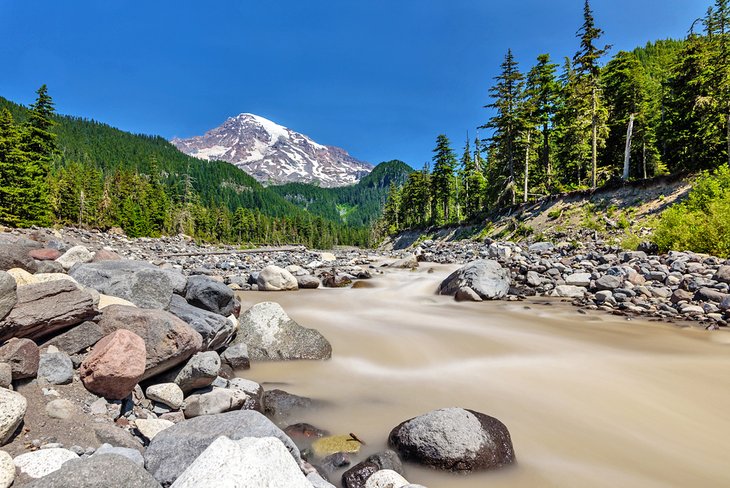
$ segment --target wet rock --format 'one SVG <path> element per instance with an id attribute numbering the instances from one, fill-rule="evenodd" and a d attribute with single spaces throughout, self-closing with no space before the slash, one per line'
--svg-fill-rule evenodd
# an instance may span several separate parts
<path id="1" fill-rule="evenodd" d="M 119 329 L 125 329 L 134 332 L 144 340 L 147 353 L 146 368 L 142 380 L 146 379 L 168 370 L 185 361 L 202 348 L 202 339 L 201 335 L 180 319 L 166 311 L 136 308 L 119 305 L 113 305 L 105 309 L 99 322 L 100 327 L 104 333 L 110 333 Z"/>
<path id="2" fill-rule="evenodd" d="M 227 348 L 221 355 L 221 361 L 225 364 L 229 365 L 233 370 L 244 369 L 250 369 L 250 364 L 247 345 L 241 341 L 240 343 L 234 344 Z"/>
<path id="3" fill-rule="evenodd" d="M 116 454 L 95 454 L 87 459 L 71 460 L 65 463 L 56 471 L 25 486 L 27 488 L 89 488 L 110 487 L 161 488 L 160 484 L 148 473 L 129 458 Z"/>
<path id="4" fill-rule="evenodd" d="M 315 276 L 307 274 L 305 275 L 296 275 L 297 284 L 299 289 L 315 289 L 319 288 L 321 284 L 321 280 Z"/>
<path id="5" fill-rule="evenodd" d="M 510 285 L 510 279 L 508 270 L 504 269 L 498 262 L 489 260 L 478 260 L 467 264 L 450 275 L 440 284 L 437 293 L 444 295 L 455 295 L 460 288 L 469 287 L 483 299 L 488 300 L 501 298 L 507 295 Z"/>
<path id="6" fill-rule="evenodd" d="M 455 300 L 459 302 L 466 301 L 479 302 L 483 301 L 481 297 L 470 287 L 462 287 L 456 292 L 455 296 Z"/>
<path id="7" fill-rule="evenodd" d="M 209 392 L 192 395 L 186 398 L 184 403 L 183 410 L 185 417 L 189 419 L 202 416 L 218 414 L 241 408 L 244 404 L 247 397 L 246 393 L 241 390 L 236 389 L 214 388 Z"/>
<path id="8" fill-rule="evenodd" d="M 181 388 L 184 393 L 209 386 L 218 375 L 221 365 L 220 356 L 214 351 L 208 351 L 194 354 L 185 365 L 175 378 L 174 382 Z"/>
<path id="9" fill-rule="evenodd" d="M 284 430 L 285 433 L 296 442 L 297 440 L 302 441 L 309 441 L 327 436 L 329 433 L 310 424 L 306 423 L 297 423 L 287 426 Z"/>
<path id="10" fill-rule="evenodd" d="M 12 457 L 7 452 L 0 450 L 0 488 L 6 488 L 10 487 L 13 483 L 15 478 L 15 468 Z"/>
<path id="11" fill-rule="evenodd" d="M 236 301 L 232 290 L 225 285 L 205 276 L 190 276 L 187 282 L 187 286 L 185 292 L 185 298 L 189 304 L 194 306 L 223 316 L 227 316 L 232 314 L 236 305 Z"/>
<path id="12" fill-rule="evenodd" d="M 322 282 L 322 286 L 330 288 L 341 288 L 346 287 L 352 283 L 352 279 L 348 276 L 343 274 L 337 273 L 327 273 L 323 275 Z"/>
<path id="13" fill-rule="evenodd" d="M 311 447 L 316 457 L 321 459 L 336 453 L 342 453 L 355 454 L 359 452 L 361 447 L 361 443 L 348 434 L 346 435 L 340 435 L 323 437 L 312 442 Z"/>
<path id="14" fill-rule="evenodd" d="M 259 291 L 274 291 L 297 290 L 298 286 L 297 279 L 289 272 L 275 265 L 268 265 L 259 272 L 257 279 L 257 283 Z"/>
<path id="15" fill-rule="evenodd" d="M 514 452 L 508 430 L 499 420 L 478 412 L 457 408 L 447 408 L 433 411 L 402 423 L 392 430 L 389 436 L 389 445 L 393 446 L 404 459 L 442 470 L 465 472 L 498 468 L 514 462 Z"/>
<path id="16" fill-rule="evenodd" d="M 2 388 L 0 388 L 0 445 L 4 445 L 12 436 L 24 418 L 27 406 L 27 400 L 20 394 L 16 392 Z"/>
<path id="17" fill-rule="evenodd" d="M 0 340 L 12 337 L 25 337 L 33 339 L 41 338 L 95 317 L 97 312 L 92 296 L 88 293 L 79 289 L 74 283 L 66 280 L 60 280 L 44 283 L 33 284 L 21 287 L 17 291 L 18 302 L 4 320 L 0 322 Z"/>
<path id="18" fill-rule="evenodd" d="M 359 463 L 343 473 L 341 480 L 343 488 L 364 488 L 368 478 L 369 478 L 380 469 L 374 463 L 366 461 Z"/>
<path id="19" fill-rule="evenodd" d="M 145 461 L 148 471 L 163 485 L 168 486 L 179 477 L 188 466 L 217 438 L 224 436 L 232 440 L 238 440 L 247 437 L 275 437 L 282 441 L 297 464 L 301 461 L 299 450 L 289 438 L 267 418 L 258 412 L 247 410 L 241 410 L 215 415 L 201 416 L 175 425 L 159 433 L 150 443 L 145 453 Z"/>
<path id="20" fill-rule="evenodd" d="M 4 271 L 0 271 L 0 321 L 4 319 L 10 312 L 17 302 L 17 284 L 11 275 Z"/>
<path id="21" fill-rule="evenodd" d="M 54 472 L 61 468 L 64 463 L 79 458 L 77 454 L 69 450 L 61 448 L 53 448 L 49 449 L 44 449 L 19 455 L 13 461 L 15 466 L 19 469 L 20 473 L 34 479 L 41 478 Z"/>
<path id="22" fill-rule="evenodd" d="M 273 302 L 263 302 L 255 305 L 242 314 L 239 319 L 239 330 L 233 342 L 235 344 L 243 342 L 247 345 L 250 359 L 255 360 L 326 359 L 331 357 L 331 344 L 316 330 L 302 327 L 287 316 L 281 306 Z"/>
<path id="23" fill-rule="evenodd" d="M 39 363 L 37 376 L 52 384 L 67 384 L 72 382 L 74 369 L 72 362 L 69 356 L 65 352 L 41 353 Z"/>
<path id="24" fill-rule="evenodd" d="M 125 299 L 142 308 L 157 309 L 166 309 L 174 292 L 180 285 L 179 280 L 186 281 L 184 277 L 177 272 L 162 270 L 146 262 L 127 260 L 120 261 L 104 261 L 96 263 L 80 264 L 70 270 L 69 274 L 82 285 L 96 289 L 100 293 Z"/>
<path id="25" fill-rule="evenodd" d="M 235 327 L 233 323 L 224 316 L 194 306 L 190 304 L 182 297 L 177 295 L 173 295 L 170 301 L 169 312 L 181 319 L 189 325 L 203 337 L 203 349 L 218 349 L 228 342 L 235 331 Z"/>
<path id="26" fill-rule="evenodd" d="M 413 254 L 409 254 L 404 257 L 393 262 L 388 265 L 390 268 L 403 269 L 414 269 L 419 267 L 419 263 L 417 257 Z"/>
<path id="27" fill-rule="evenodd" d="M 257 486 L 303 488 L 311 488 L 312 484 L 307 479 L 280 439 L 270 437 L 262 438 L 245 438 L 234 441 L 223 435 L 209 445 L 177 479 L 172 485 L 173 488 L 197 488 L 203 486 Z"/>
<path id="28" fill-rule="evenodd" d="M 7 341 L 4 345 L 0 346 L 0 362 L 8 363 L 11 368 L 13 380 L 36 377 L 38 370 L 40 358 L 40 351 L 37 345 L 31 339 L 16 339 L 15 338 Z"/>
<path id="29" fill-rule="evenodd" d="M 52 345 L 65 352 L 71 355 L 83 351 L 97 343 L 105 335 L 99 326 L 94 322 L 86 321 L 53 338 L 45 343 L 45 346 Z"/>
<path id="30" fill-rule="evenodd" d="M 150 399 L 164 404 L 175 410 L 180 408 L 184 399 L 184 394 L 181 388 L 175 383 L 162 383 L 149 386 L 146 391 L 146 396 Z"/>
<path id="31" fill-rule="evenodd" d="M 78 245 L 80 246 L 75 246 L 66 251 L 63 255 L 56 259 L 63 267 L 66 271 L 70 269 L 76 264 L 81 263 L 88 263 L 93 260 L 94 254 L 85 247 Z"/>
<path id="32" fill-rule="evenodd" d="M 131 331 L 120 329 L 111 333 L 99 341 L 94 347 L 89 355 L 82 363 L 79 372 L 81 380 L 86 388 L 92 392 L 109 399 L 124 399 L 130 394 L 145 372 L 145 366 L 147 354 L 143 339 Z"/>

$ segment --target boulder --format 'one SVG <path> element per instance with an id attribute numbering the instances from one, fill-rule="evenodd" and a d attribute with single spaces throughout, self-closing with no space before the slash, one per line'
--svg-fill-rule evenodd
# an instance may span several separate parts
<path id="1" fill-rule="evenodd" d="M 311 447 L 314 454 L 317 458 L 322 459 L 330 455 L 338 453 L 356 454 L 360 451 L 361 443 L 350 435 L 346 434 L 347 435 L 326 436 L 313 441 Z"/>
<path id="2" fill-rule="evenodd" d="M 619 276 L 608 274 L 602 276 L 595 281 L 595 289 L 600 290 L 613 290 L 619 288 L 623 285 L 623 277 Z"/>
<path id="3" fill-rule="evenodd" d="M 469 287 L 484 300 L 489 300 L 501 298 L 507 295 L 510 285 L 510 278 L 509 271 L 501 266 L 498 262 L 491 260 L 478 260 L 470 263 L 457 270 L 447 277 L 439 286 L 437 293 L 444 295 L 455 295 L 460 288 Z"/>
<path id="4" fill-rule="evenodd" d="M 264 392 L 263 396 L 264 412 L 271 418 L 278 422 L 288 419 L 294 413 L 311 407 L 313 402 L 310 398 L 295 395 L 279 389 L 272 389 Z"/>
<path id="5" fill-rule="evenodd" d="M 15 468 L 12 457 L 7 452 L 0 450 L 0 488 L 6 488 L 10 487 L 13 483 L 15 478 Z"/>
<path id="6" fill-rule="evenodd" d="M 713 280 L 721 282 L 730 284 L 730 265 L 724 265 L 719 267 L 717 271 L 713 277 Z"/>
<path id="7" fill-rule="evenodd" d="M 587 288 L 571 285 L 559 285 L 555 287 L 554 292 L 555 296 L 567 298 L 580 298 L 584 297 L 587 291 Z"/>
<path id="8" fill-rule="evenodd" d="M 227 347 L 221 355 L 221 361 L 225 364 L 229 365 L 233 370 L 246 369 L 250 369 L 250 362 L 248 352 L 248 348 L 246 344 L 242 342 Z"/>
<path id="9" fill-rule="evenodd" d="M 184 298 L 178 295 L 173 295 L 170 302 L 169 312 L 181 319 L 189 325 L 201 335 L 203 339 L 203 348 L 212 350 L 220 348 L 228 342 L 235 331 L 235 326 L 228 318 L 216 313 L 201 309 L 188 303 Z"/>
<path id="10" fill-rule="evenodd" d="M 298 283 L 296 278 L 291 273 L 284 269 L 274 265 L 268 265 L 259 272 L 257 279 L 257 283 L 259 291 L 273 291 L 298 290 Z"/>
<path id="11" fill-rule="evenodd" d="M 565 277 L 565 282 L 567 285 L 579 287 L 588 287 L 591 282 L 591 273 L 575 273 L 569 275 Z"/>
<path id="12" fill-rule="evenodd" d="M 388 265 L 390 268 L 405 269 L 413 269 L 418 268 L 419 264 L 417 257 L 413 254 L 409 254 L 404 257 L 393 262 Z"/>
<path id="13" fill-rule="evenodd" d="M 311 484 L 304 475 L 298 464 L 292 457 L 283 443 L 277 437 L 245 438 L 235 441 L 223 436 L 212 442 L 178 478 L 172 485 L 173 488 L 196 488 L 206 486 L 276 487 L 299 488 L 313 488 Z"/>
<path id="14" fill-rule="evenodd" d="M 177 424 L 159 433 L 150 443 L 145 452 L 145 462 L 148 471 L 163 485 L 168 486 L 177 479 L 210 444 L 222 435 L 232 440 L 237 440 L 247 437 L 275 437 L 281 440 L 297 464 L 301 462 L 299 451 L 290 438 L 261 413 L 250 410 L 240 410 L 216 415 L 201 416 Z"/>
<path id="15" fill-rule="evenodd" d="M 322 286 L 330 288 L 341 288 L 349 286 L 352 282 L 351 277 L 347 275 L 334 272 L 336 273 L 324 273 L 322 279 Z"/>
<path id="16" fill-rule="evenodd" d="M 213 387 L 211 391 L 204 393 L 191 395 L 185 399 L 183 411 L 187 419 L 201 416 L 218 414 L 242 408 L 247 398 L 247 394 L 243 391 L 238 389 L 219 388 Z"/>
<path id="17" fill-rule="evenodd" d="M 448 408 L 433 411 L 403 422 L 392 430 L 388 440 L 389 444 L 396 449 L 405 460 L 411 461 L 438 469 L 459 472 L 467 472 L 497 468 L 513 463 L 515 458 L 510 435 L 506 427 L 497 419 L 475 411 L 458 408 Z"/>
<path id="18" fill-rule="evenodd" d="M 224 316 L 231 315 L 236 307 L 236 302 L 233 291 L 227 286 L 206 276 L 190 276 L 187 281 L 187 286 L 185 292 L 185 298 L 190 305 Z"/>
<path id="19" fill-rule="evenodd" d="M 64 463 L 80 458 L 77 454 L 69 450 L 61 448 L 48 448 L 22 454 L 14 458 L 14 464 L 19 469 L 20 473 L 34 479 L 41 478 L 54 472 L 61 468 Z"/>
<path id="20" fill-rule="evenodd" d="M 120 255 L 112 251 L 105 249 L 97 250 L 94 255 L 93 262 L 110 261 L 118 261 L 124 259 Z"/>
<path id="21" fill-rule="evenodd" d="M 202 339 L 201 335 L 180 319 L 166 311 L 160 310 L 145 309 L 120 305 L 112 305 L 105 309 L 98 324 L 106 335 L 120 329 L 126 329 L 132 331 L 143 339 L 146 347 L 147 355 L 146 367 L 142 380 L 146 379 L 168 370 L 185 361 L 202 348 Z"/>
<path id="22" fill-rule="evenodd" d="M 96 344 L 105 335 L 99 326 L 94 322 L 86 321 L 53 338 L 45 343 L 46 346 L 52 345 L 65 352 L 70 355 L 76 354 Z"/>
<path id="23" fill-rule="evenodd" d="M 41 338 L 52 334 L 95 317 L 98 313 L 92 296 L 88 293 L 79 289 L 74 283 L 66 280 L 61 280 L 44 283 L 33 284 L 21 287 L 17 291 L 17 303 L 10 313 L 0 323 L 0 341 L 13 337 L 25 337 L 33 339 Z"/>
<path id="24" fill-rule="evenodd" d="M 387 450 L 372 455 L 343 473 L 342 478 L 342 483 L 344 488 L 364 488 L 368 479 L 374 474 L 381 470 L 389 470 L 402 475 L 404 472 L 402 464 L 396 452 L 391 450 Z"/>
<path id="25" fill-rule="evenodd" d="M 38 370 L 40 358 L 40 351 L 37 345 L 31 339 L 10 339 L 0 347 L 0 362 L 8 363 L 11 368 L 13 380 L 36 377 Z"/>
<path id="26" fill-rule="evenodd" d="M 4 319 L 10 312 L 17 302 L 17 285 L 12 276 L 5 271 L 0 271 L 0 321 Z"/>
<path id="27" fill-rule="evenodd" d="M 85 247 L 80 245 L 78 245 L 69 249 L 61 256 L 56 259 L 63 267 L 66 271 L 70 269 L 76 264 L 81 263 L 88 263 L 93 260 L 94 254 Z"/>
<path id="28" fill-rule="evenodd" d="M 288 317 L 279 304 L 272 302 L 263 302 L 253 306 L 239 317 L 239 329 L 236 337 L 233 342 L 235 344 L 243 342 L 247 345 L 250 359 L 255 360 L 330 359 L 332 350 L 330 343 L 315 329 L 304 328 Z"/>
<path id="29" fill-rule="evenodd" d="M 30 251 L 43 248 L 42 244 L 25 238 L 21 238 L 14 236 L 4 235 L 0 235 L 0 270 L 8 270 L 12 268 L 21 268 L 31 273 L 37 272 L 38 268 L 37 262 L 29 255 Z"/>
<path id="30" fill-rule="evenodd" d="M 180 408 L 184 399 L 184 394 L 181 388 L 175 383 L 162 383 L 149 386 L 146 391 L 146 396 L 150 399 L 164 404 L 175 410 Z"/>
<path id="31" fill-rule="evenodd" d="M 141 433 L 143 437 L 150 441 L 158 434 L 164 430 L 175 424 L 171 421 L 160 419 L 137 419 L 135 422 L 136 429 Z"/>
<path id="32" fill-rule="evenodd" d="M 0 445 L 4 445 L 13 435 L 23 419 L 27 408 L 27 400 L 21 394 L 4 388 L 0 388 Z"/>
<path id="33" fill-rule="evenodd" d="M 321 284 L 321 280 L 313 275 L 308 274 L 304 275 L 296 275 L 297 284 L 299 289 L 315 289 L 319 288 Z"/>
<path id="34" fill-rule="evenodd" d="M 454 296 L 455 300 L 459 302 L 466 301 L 480 302 L 484 300 L 470 287 L 463 287 L 456 291 Z"/>
<path id="35" fill-rule="evenodd" d="M 37 274 L 54 273 L 65 273 L 63 266 L 59 263 L 55 261 L 38 261 L 37 264 Z"/>
<path id="36" fill-rule="evenodd" d="M 60 251 L 56 249 L 50 248 L 44 248 L 40 249 L 34 249 L 29 251 L 28 255 L 32 258 L 39 261 L 52 261 L 58 259 L 62 255 Z"/>
<path id="37" fill-rule="evenodd" d="M 706 287 L 701 287 L 695 294 L 694 299 L 698 301 L 709 301 L 718 303 L 722 303 L 722 302 L 730 297 L 730 295 L 719 291 L 715 289 Z"/>
<path id="38" fill-rule="evenodd" d="M 16 283 L 17 287 L 20 287 L 39 282 L 33 273 L 32 274 L 25 270 L 20 268 L 14 268 L 7 270 L 7 273 L 12 276 Z"/>
<path id="39" fill-rule="evenodd" d="M 45 353 L 41 354 L 39 363 L 37 376 L 52 384 L 67 384 L 72 382 L 74 370 L 73 364 L 69 356 L 64 352 L 60 352 Z"/>
<path id="40" fill-rule="evenodd" d="M 146 262 L 129 260 L 107 261 L 76 265 L 68 273 L 82 285 L 93 288 L 103 294 L 118 297 L 129 301 L 142 308 L 165 309 L 169 306 L 171 297 L 180 284 L 179 280 L 186 280 L 181 274 L 172 271 L 162 270 Z"/>
<path id="41" fill-rule="evenodd" d="M 555 248 L 554 244 L 550 242 L 537 242 L 527 246 L 530 253 L 542 254 L 547 253 L 551 251 Z"/>
<path id="42" fill-rule="evenodd" d="M 144 459 L 142 455 L 138 450 L 134 449 L 116 446 L 106 443 L 105 443 L 98 447 L 92 456 L 101 456 L 111 454 L 118 456 L 122 456 L 130 460 L 139 467 L 144 468 Z"/>
<path id="43" fill-rule="evenodd" d="M 121 455 L 108 453 L 109 454 L 95 454 L 88 458 L 68 461 L 51 474 L 27 484 L 24 488 L 93 488 L 110 487 L 161 488 L 160 484 L 142 467 L 138 466 L 135 462 Z"/>
<path id="44" fill-rule="evenodd" d="M 188 361 L 175 378 L 174 381 L 180 388 L 185 393 L 208 386 L 215 380 L 221 367 L 221 361 L 219 355 L 214 351 L 209 351 L 194 354 Z"/>
<path id="45" fill-rule="evenodd" d="M 79 375 L 84 385 L 89 391 L 109 399 L 124 399 L 130 394 L 145 372 L 145 366 L 147 354 L 144 340 L 136 334 L 128 330 L 120 329 L 109 334 L 98 342 L 84 361 L 79 369 Z"/>
<path id="46" fill-rule="evenodd" d="M 253 381 L 242 378 L 234 378 L 229 381 L 228 388 L 241 390 L 246 393 L 247 398 L 242 408 L 245 409 L 256 410 L 260 412 L 264 412 L 264 391 L 260 384 Z"/>

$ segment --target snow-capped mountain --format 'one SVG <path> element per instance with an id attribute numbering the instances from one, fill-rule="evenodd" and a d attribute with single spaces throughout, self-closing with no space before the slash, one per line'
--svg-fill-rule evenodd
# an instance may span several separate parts
<path id="1" fill-rule="evenodd" d="M 263 183 L 272 183 L 277 184 L 291 182 L 319 183 L 323 187 L 345 186 L 356 183 L 371 171 L 374 166 L 351 157 L 345 150 L 337 147 L 321 145 L 304 135 L 282 126 L 260 116 L 248 113 L 244 113 L 228 119 L 221 125 L 201 135 L 186 139 L 173 138 L 170 142 L 184 153 L 201 159 L 226 161 L 239 167 Z"/>

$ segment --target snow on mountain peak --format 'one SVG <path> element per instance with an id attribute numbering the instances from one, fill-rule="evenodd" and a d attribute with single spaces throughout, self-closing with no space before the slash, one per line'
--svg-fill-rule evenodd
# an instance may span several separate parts
<path id="1" fill-rule="evenodd" d="M 220 126 L 210 130 L 203 135 L 185 139 L 174 139 L 170 142 L 184 153 L 206 160 L 224 160 L 239 167 L 263 183 L 309 182 L 318 183 L 322 186 L 343 186 L 355 183 L 372 170 L 372 165 L 357 160 L 340 148 L 318 144 L 310 138 L 258 115 L 249 113 L 242 113 L 228 119 Z"/>

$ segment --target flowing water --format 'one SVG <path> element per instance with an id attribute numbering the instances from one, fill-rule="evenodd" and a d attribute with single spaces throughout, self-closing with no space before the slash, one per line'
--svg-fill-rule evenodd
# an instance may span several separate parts
<path id="1" fill-rule="evenodd" d="M 510 430 L 518 463 L 499 471 L 463 476 L 440 473 L 408 464 L 405 468 L 408 481 L 434 487 L 730 487 L 730 332 L 711 332 L 598 314 L 581 315 L 575 308 L 557 303 L 552 306 L 534 302 L 455 303 L 452 298 L 433 295 L 438 284 L 453 267 L 434 265 L 430 274 L 427 265 L 414 272 L 393 270 L 368 282 L 373 288 L 304 290 L 288 293 L 245 292 L 240 294 L 244 308 L 266 300 L 278 301 L 298 324 L 318 329 L 333 345 L 331 361 L 256 363 L 242 375 L 265 385 L 328 402 L 325 406 L 296 416 L 292 421 L 306 421 L 337 434 L 355 433 L 367 443 L 365 454 L 386 448 L 387 433 L 400 422 L 433 409 L 455 406 L 476 410 L 500 419 Z"/>

